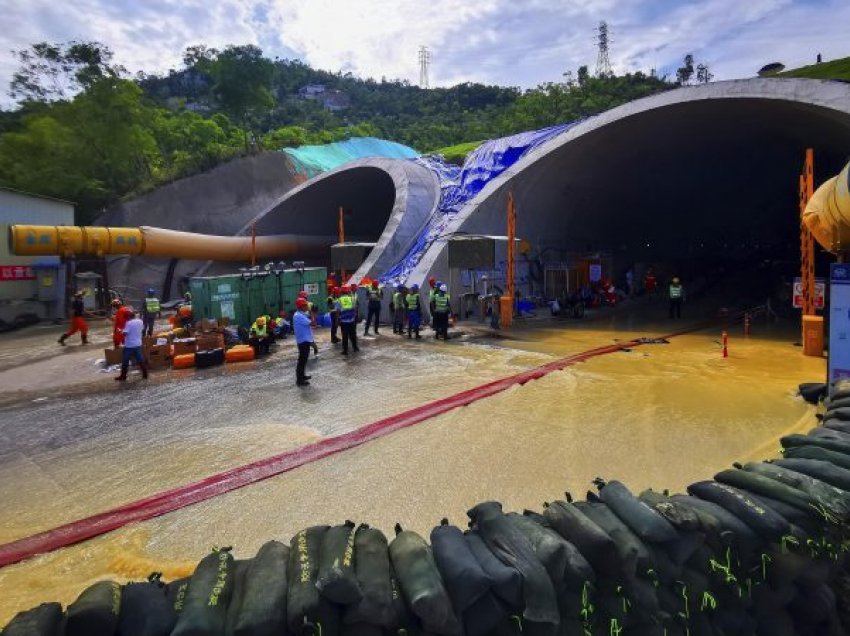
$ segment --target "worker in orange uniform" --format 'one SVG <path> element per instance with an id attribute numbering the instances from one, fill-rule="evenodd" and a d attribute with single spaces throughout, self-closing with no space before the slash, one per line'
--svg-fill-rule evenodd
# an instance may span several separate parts
<path id="1" fill-rule="evenodd" d="M 649 268 L 646 273 L 644 277 L 644 290 L 647 295 L 650 299 L 654 299 L 657 291 L 657 286 L 658 284 L 656 276 L 652 268 Z"/>
<path id="2" fill-rule="evenodd" d="M 72 302 L 72 316 L 69 330 L 60 337 L 58 341 L 60 345 L 65 345 L 65 340 L 79 331 L 81 335 L 81 344 L 85 345 L 88 344 L 87 336 L 88 332 L 88 326 L 84 317 L 86 313 L 83 299 L 84 293 L 81 291 L 77 291 Z"/>
<path id="3" fill-rule="evenodd" d="M 124 343 L 124 329 L 133 312 L 131 307 L 123 305 L 122 301 L 116 298 L 111 304 L 115 311 L 113 318 L 113 344 L 116 349 Z"/>

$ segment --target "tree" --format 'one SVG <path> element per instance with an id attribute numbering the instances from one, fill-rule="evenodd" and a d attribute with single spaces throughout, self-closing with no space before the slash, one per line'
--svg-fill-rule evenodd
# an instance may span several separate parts
<path id="1" fill-rule="evenodd" d="M 584 86 L 587 82 L 589 78 L 589 74 L 588 67 L 585 65 L 579 67 L 577 74 L 577 78 L 579 86 Z"/>
<path id="2" fill-rule="evenodd" d="M 684 58 L 683 66 L 676 70 L 677 83 L 680 85 L 688 85 L 694 73 L 694 58 L 693 54 L 689 53 Z"/>
<path id="3" fill-rule="evenodd" d="M 188 46 L 183 53 L 183 64 L 186 69 L 196 69 L 203 72 L 208 72 L 220 52 L 217 49 L 209 47 L 203 44 Z"/>
<path id="4" fill-rule="evenodd" d="M 123 66 L 112 64 L 113 52 L 104 44 L 97 42 L 72 41 L 64 44 L 52 44 L 41 42 L 13 53 L 21 65 L 13 75 L 8 95 L 14 99 L 40 101 L 44 102 L 67 98 L 81 90 L 85 90 L 103 78 L 117 78 L 127 73 Z"/>
<path id="5" fill-rule="evenodd" d="M 696 68 L 696 73 L 697 83 L 702 84 L 707 84 L 713 79 L 714 75 L 711 73 L 708 65 L 704 63 L 699 63 Z"/>

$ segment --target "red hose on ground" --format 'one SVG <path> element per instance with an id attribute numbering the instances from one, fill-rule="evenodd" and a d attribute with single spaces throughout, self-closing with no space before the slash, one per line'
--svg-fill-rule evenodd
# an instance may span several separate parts
<path id="1" fill-rule="evenodd" d="M 571 356 L 443 398 L 372 423 L 358 429 L 245 465 L 239 466 L 194 482 L 88 517 L 8 543 L 0 545 L 0 567 L 11 564 L 101 535 L 131 523 L 150 519 L 283 473 L 339 452 L 350 449 L 375 439 L 501 392 L 515 385 L 521 385 L 572 365 L 600 356 L 639 346 L 641 342 L 631 341 L 593 349 Z M 668 338 L 701 330 L 705 325 L 695 327 L 664 336 Z"/>

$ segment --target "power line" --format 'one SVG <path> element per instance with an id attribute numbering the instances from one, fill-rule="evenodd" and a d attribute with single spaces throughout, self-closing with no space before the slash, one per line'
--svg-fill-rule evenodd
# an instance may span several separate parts
<path id="1" fill-rule="evenodd" d="M 609 55 L 609 35 L 608 26 L 606 21 L 600 21 L 598 28 L 596 30 L 598 33 L 597 38 L 598 54 L 595 73 L 597 77 L 608 77 L 613 75 Z"/>
<path id="2" fill-rule="evenodd" d="M 431 58 L 431 53 L 427 46 L 421 45 L 419 48 L 418 55 L 420 70 L 420 77 L 419 84 L 421 88 L 429 88 L 429 70 Z"/>

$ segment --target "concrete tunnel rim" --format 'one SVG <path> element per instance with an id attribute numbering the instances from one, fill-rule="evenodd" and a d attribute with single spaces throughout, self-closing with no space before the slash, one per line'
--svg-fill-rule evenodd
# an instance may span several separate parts
<path id="1" fill-rule="evenodd" d="M 462 227 L 490 197 L 497 196 L 509 182 L 539 162 L 561 150 L 571 142 L 607 126 L 647 112 L 694 102 L 706 101 L 751 100 L 756 99 L 782 101 L 821 108 L 850 116 L 850 83 L 838 81 L 795 78 L 755 78 L 723 81 L 697 86 L 681 87 L 632 101 L 586 119 L 534 149 L 498 176 L 487 183 L 478 194 L 465 204 L 447 224 L 443 236 L 463 231 Z M 446 252 L 447 240 L 441 237 L 432 242 L 405 280 L 421 284 L 431 275 L 444 272 L 435 269 L 445 267 L 437 263 Z"/>

